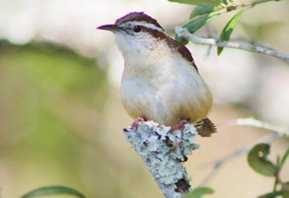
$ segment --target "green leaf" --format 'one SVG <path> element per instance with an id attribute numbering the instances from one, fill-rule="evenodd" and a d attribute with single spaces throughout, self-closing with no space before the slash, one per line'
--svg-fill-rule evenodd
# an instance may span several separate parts
<path id="1" fill-rule="evenodd" d="M 275 176 L 277 168 L 271 161 L 267 159 L 267 157 L 270 151 L 270 145 L 268 144 L 262 143 L 254 146 L 254 148 L 249 152 L 247 160 L 252 169 L 253 169 L 257 172 L 265 176 L 267 176 L 271 177 Z"/>
<path id="2" fill-rule="evenodd" d="M 71 195 L 80 198 L 85 198 L 85 196 L 83 194 L 76 190 L 75 189 L 63 186 L 49 186 L 45 187 L 41 187 L 30 192 L 22 196 L 21 198 L 32 198 L 41 196 L 54 195 L 61 195 L 59 194 Z"/>
<path id="3" fill-rule="evenodd" d="M 218 11 L 220 9 L 216 9 L 218 10 L 210 12 L 209 13 L 194 19 L 193 19 L 182 27 L 187 28 L 190 33 L 194 33 L 195 32 L 202 27 L 209 21 L 216 16 L 220 14 Z M 176 35 L 175 39 L 180 42 L 184 44 L 187 44 L 188 42 L 186 39 L 182 38 L 177 35 Z M 204 12 L 202 11 L 196 11 L 199 12 Z"/>
<path id="4" fill-rule="evenodd" d="M 210 13 L 205 15 L 192 20 L 183 27 L 187 28 L 190 33 L 194 33 L 195 32 L 202 27 L 209 21 L 213 18 L 220 14 L 221 13 L 216 12 L 212 12 Z"/>
<path id="5" fill-rule="evenodd" d="M 192 12 L 190 16 L 190 19 L 194 18 L 194 17 L 206 14 L 210 14 L 209 13 L 221 10 L 224 7 L 218 6 L 197 6 Z"/>
<path id="6" fill-rule="evenodd" d="M 281 160 L 279 167 L 279 169 L 281 169 L 286 161 L 289 155 L 289 148 L 288 148 Z"/>
<path id="7" fill-rule="evenodd" d="M 275 198 L 281 196 L 283 196 L 284 192 L 283 190 L 279 190 L 281 191 L 276 191 L 268 193 L 265 194 L 257 197 L 258 198 Z"/>
<path id="8" fill-rule="evenodd" d="M 201 198 L 203 195 L 208 194 L 213 194 L 214 192 L 214 190 L 212 188 L 208 187 L 200 187 L 196 188 L 192 191 L 186 194 L 185 197 L 186 198 Z"/>
<path id="9" fill-rule="evenodd" d="M 220 41 L 227 41 L 229 40 L 232 33 L 234 29 L 238 23 L 240 19 L 243 12 L 244 11 L 241 11 L 234 16 L 232 18 L 227 24 L 224 28 L 220 36 Z M 219 56 L 223 50 L 223 47 L 218 47 L 217 50 Z"/>
<path id="10" fill-rule="evenodd" d="M 220 0 L 169 0 L 170 2 L 174 2 L 186 4 L 195 5 L 213 6 L 219 5 L 223 2 Z"/>

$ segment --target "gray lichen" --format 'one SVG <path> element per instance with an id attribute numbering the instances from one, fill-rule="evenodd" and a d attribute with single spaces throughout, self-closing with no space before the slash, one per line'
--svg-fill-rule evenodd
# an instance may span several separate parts
<path id="1" fill-rule="evenodd" d="M 131 127 L 124 129 L 127 140 L 141 157 L 166 198 L 181 198 L 184 193 L 190 191 L 189 177 L 185 168 L 183 167 L 182 162 L 187 160 L 187 156 L 191 154 L 192 150 L 199 148 L 199 145 L 195 143 L 196 129 L 192 126 L 194 125 L 186 124 L 183 130 L 170 131 L 170 127 L 163 126 L 151 121 L 146 121 L 148 122 L 139 123 L 138 127 L 133 129 Z"/>

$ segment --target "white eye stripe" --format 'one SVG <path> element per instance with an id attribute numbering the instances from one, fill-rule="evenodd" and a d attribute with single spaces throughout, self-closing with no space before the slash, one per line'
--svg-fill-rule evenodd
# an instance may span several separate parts
<path id="1" fill-rule="evenodd" d="M 135 21 L 131 22 L 127 22 L 126 25 L 133 26 L 137 26 L 137 25 L 149 28 L 150 29 L 155 30 L 160 32 L 164 32 L 164 30 L 162 28 L 158 27 L 155 25 L 151 23 L 148 23 L 144 21 Z"/>

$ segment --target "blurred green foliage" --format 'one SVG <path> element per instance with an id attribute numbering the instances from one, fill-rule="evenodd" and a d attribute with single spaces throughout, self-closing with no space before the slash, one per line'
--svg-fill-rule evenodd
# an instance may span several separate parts
<path id="1" fill-rule="evenodd" d="M 86 142 L 86 137 L 88 133 L 97 133 L 102 124 L 97 122 L 97 115 L 101 114 L 102 108 L 105 101 L 107 89 L 106 72 L 98 67 L 95 59 L 85 58 L 66 48 L 46 43 L 34 43 L 21 46 L 15 46 L 5 41 L 0 41 L 0 159 L 8 162 L 12 164 L 20 164 L 15 173 L 21 173 L 19 176 L 19 183 L 21 179 L 21 174 L 25 174 L 25 163 L 32 164 L 31 169 L 36 167 L 43 168 L 49 168 L 49 171 L 59 171 L 59 178 L 63 178 L 57 182 L 76 182 L 73 184 L 82 186 L 79 173 L 82 150 Z M 42 185 L 32 183 L 29 185 Z M 27 172 L 32 171 L 28 168 Z"/>

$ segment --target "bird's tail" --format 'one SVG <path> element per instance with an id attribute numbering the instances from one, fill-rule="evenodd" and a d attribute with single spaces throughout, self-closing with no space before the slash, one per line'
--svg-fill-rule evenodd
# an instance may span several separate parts
<path id="1" fill-rule="evenodd" d="M 212 134 L 217 132 L 216 126 L 215 125 L 210 119 L 206 118 L 202 120 L 195 123 L 194 125 L 196 128 L 199 135 L 203 137 L 210 137 L 211 135 Z"/>

